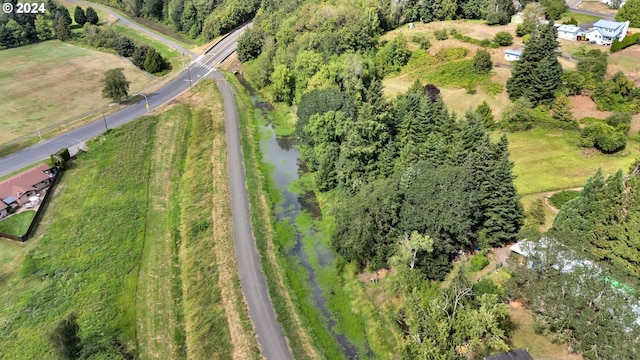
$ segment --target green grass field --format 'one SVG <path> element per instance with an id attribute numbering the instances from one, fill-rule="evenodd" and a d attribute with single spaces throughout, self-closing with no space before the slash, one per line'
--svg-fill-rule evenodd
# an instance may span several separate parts
<path id="1" fill-rule="evenodd" d="M 32 211 L 25 211 L 11 216 L 0 221 L 0 232 L 6 233 L 8 234 L 17 236 L 22 235 L 27 231 L 34 217 L 35 217 L 36 211 L 30 210 Z"/>
<path id="2" fill-rule="evenodd" d="M 154 83 L 140 71 L 117 56 L 53 40 L 0 51 L 0 120 L 0 146 L 27 135 L 37 136 L 37 125 L 41 130 L 81 115 L 89 111 L 108 105 L 110 101 L 102 98 L 101 92 L 102 88 L 101 80 L 105 71 L 112 68 L 121 67 L 125 69 L 125 75 L 131 83 L 130 92 L 135 93 Z"/>
<path id="3" fill-rule="evenodd" d="M 154 119 L 147 118 L 113 131 L 107 137 L 100 137 L 90 144 L 92 151 L 80 157 L 76 162 L 74 169 L 65 172 L 46 210 L 44 221 L 27 246 L 27 251 L 17 273 L 2 288 L 0 299 L 4 305 L 0 314 L 0 321 L 12 325 L 0 328 L 0 346 L 4 351 L 5 358 L 18 359 L 50 358 L 50 347 L 45 336 L 55 323 L 72 310 L 77 314 L 83 341 L 109 352 L 114 341 L 121 342 L 125 350 L 135 349 L 135 307 L 136 281 L 144 234 L 150 142 L 140 140 L 147 139 L 154 129 Z"/>
<path id="4" fill-rule="evenodd" d="M 561 19 L 556 22 L 558 23 L 563 23 L 570 20 L 572 17 L 580 24 L 588 23 L 597 21 L 597 20 L 601 19 L 600 17 L 592 15 L 577 13 L 571 11 L 567 11 L 561 14 Z"/>
<path id="5" fill-rule="evenodd" d="M 233 240 L 230 226 L 224 230 L 218 222 L 230 224 L 231 210 L 215 210 L 229 196 L 220 186 L 227 178 L 220 154 L 226 154 L 226 147 L 218 143 L 215 161 L 211 151 L 212 138 L 224 138 L 221 97 L 210 93 L 214 83 L 209 81 L 195 87 L 188 99 L 189 104 L 181 103 L 161 114 L 143 118 L 100 136 L 88 144 L 91 150 L 74 161 L 74 167 L 63 174 L 40 225 L 31 240 L 24 245 L 0 241 L 0 323 L 7 325 L 0 327 L 0 347 L 3 359 L 48 359 L 53 357 L 46 335 L 55 323 L 72 311 L 77 314 L 83 346 L 94 349 L 94 356 L 124 356 L 129 353 L 143 359 L 158 358 L 223 358 L 254 359 L 259 357 L 259 350 L 242 296 L 233 255 Z M 215 169 L 222 169 L 217 183 L 213 178 Z"/>
<path id="6" fill-rule="evenodd" d="M 596 150 L 578 147 L 580 135 L 577 131 L 552 130 L 543 128 L 537 128 L 529 131 L 512 133 L 507 134 L 509 140 L 510 158 L 515 164 L 514 171 L 516 177 L 515 184 L 519 195 L 525 195 L 561 189 L 580 187 L 601 167 L 606 174 L 614 174 L 620 167 L 626 172 L 640 151 L 640 144 L 634 141 L 628 141 L 626 149 L 618 154 L 605 155 Z M 499 134 L 493 134 L 494 140 Z"/>

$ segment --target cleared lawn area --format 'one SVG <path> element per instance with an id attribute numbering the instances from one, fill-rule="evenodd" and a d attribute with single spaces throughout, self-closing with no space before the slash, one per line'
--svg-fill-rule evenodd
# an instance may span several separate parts
<path id="1" fill-rule="evenodd" d="M 40 123 L 40 130 L 71 119 L 87 112 L 107 105 L 109 101 L 101 97 L 102 85 L 100 81 L 106 70 L 119 67 L 125 68 L 125 77 L 131 82 L 130 93 L 138 92 L 154 82 L 136 68 L 115 55 L 96 51 L 60 42 L 56 40 L 52 40 L 36 44 L 0 51 L 0 115 L 0 145 L 27 135 L 36 135 L 36 123 Z"/>
<path id="2" fill-rule="evenodd" d="M 571 11 L 567 11 L 562 14 L 561 15 L 561 19 L 556 22 L 557 23 L 561 24 L 566 22 L 573 18 L 579 23 L 577 24 L 583 24 L 597 21 L 597 20 L 601 19 L 600 17 L 592 15 L 577 13 Z"/>
<path id="3" fill-rule="evenodd" d="M 602 168 L 606 174 L 613 174 L 620 168 L 626 171 L 633 162 L 640 150 L 640 145 L 634 141 L 628 141 L 626 149 L 619 154 L 605 155 L 594 149 L 586 149 L 577 146 L 580 135 L 577 131 L 565 131 L 541 128 L 537 128 L 526 132 L 507 133 L 511 158 L 515 163 L 514 170 L 516 177 L 515 184 L 519 195 L 525 195 L 539 193 L 554 190 L 571 188 L 583 186 L 587 179 L 595 173 L 598 168 Z M 496 140 L 500 134 L 494 133 L 492 137 Z"/>
<path id="4" fill-rule="evenodd" d="M 537 334 L 533 331 L 533 317 L 531 311 L 522 307 L 517 303 L 510 303 L 510 317 L 517 327 L 512 336 L 511 342 L 514 349 L 526 348 L 533 358 L 539 358 L 561 360 L 580 360 L 584 358 L 579 354 L 571 354 L 567 352 L 568 344 L 554 344 L 545 336 Z"/>
<path id="5" fill-rule="evenodd" d="M 0 221 L 0 232 L 6 233 L 12 235 L 19 236 L 25 233 L 28 229 L 34 217 L 35 217 L 36 211 L 31 210 L 29 211 L 25 211 L 11 216 Z"/>

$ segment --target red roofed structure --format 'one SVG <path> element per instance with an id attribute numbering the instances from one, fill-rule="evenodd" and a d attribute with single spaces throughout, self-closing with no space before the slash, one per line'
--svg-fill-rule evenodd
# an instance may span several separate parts
<path id="1" fill-rule="evenodd" d="M 48 187 L 57 170 L 46 164 L 41 164 L 34 167 L 0 182 L 0 218 L 6 216 L 10 207 L 15 208 L 29 201 L 29 198 L 35 195 L 40 191 Z"/>

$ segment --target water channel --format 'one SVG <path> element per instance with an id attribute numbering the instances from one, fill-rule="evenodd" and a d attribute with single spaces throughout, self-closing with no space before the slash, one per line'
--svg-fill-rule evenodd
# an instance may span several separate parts
<path id="1" fill-rule="evenodd" d="M 359 349 L 351 343 L 344 334 L 335 332 L 336 323 L 327 306 L 327 300 L 318 283 L 316 274 L 307 254 L 303 248 L 302 235 L 296 224 L 296 219 L 304 210 L 316 218 L 322 216 L 313 192 L 298 194 L 289 190 L 289 186 L 298 180 L 306 169 L 300 161 L 299 153 L 295 145 L 293 138 L 277 136 L 271 124 L 266 124 L 260 130 L 261 135 L 260 146 L 262 161 L 273 167 L 271 177 L 280 190 L 283 199 L 275 214 L 277 221 L 290 221 L 295 231 L 295 245 L 289 250 L 288 255 L 296 258 L 309 275 L 307 281 L 312 288 L 313 301 L 326 320 L 330 332 L 348 359 L 359 359 Z M 263 117 L 268 120 L 272 109 L 270 104 L 260 100 L 255 91 L 239 74 L 238 79 L 249 93 L 254 107 L 262 112 Z M 320 244 L 316 244 L 315 248 L 318 261 L 321 266 L 333 266 L 334 255 L 327 249 L 322 249 Z"/>

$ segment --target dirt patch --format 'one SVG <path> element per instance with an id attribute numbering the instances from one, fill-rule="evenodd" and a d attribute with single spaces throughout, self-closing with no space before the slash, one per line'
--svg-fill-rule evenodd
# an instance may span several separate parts
<path id="1" fill-rule="evenodd" d="M 640 132 L 640 114 L 637 114 L 632 117 L 630 132 L 631 134 Z"/>
<path id="2" fill-rule="evenodd" d="M 601 3 L 600 2 L 596 0 L 597 1 L 583 1 L 578 7 L 578 8 L 585 10 L 598 12 L 610 14 L 616 14 L 617 10 L 609 8 L 610 7 L 605 4 Z"/>
<path id="3" fill-rule="evenodd" d="M 615 53 L 609 55 L 609 64 L 607 72 L 609 76 L 615 75 L 618 71 L 622 71 L 629 80 L 634 82 L 636 86 L 640 86 L 640 66 L 638 66 L 638 59 L 640 59 L 640 46 L 631 46 Z"/>
<path id="4" fill-rule="evenodd" d="M 597 110 L 596 105 L 590 97 L 583 95 L 578 95 L 569 97 L 571 101 L 574 117 L 576 119 L 581 119 L 585 117 L 592 117 L 600 119 L 604 119 L 614 113 L 606 111 L 601 111 Z"/>

